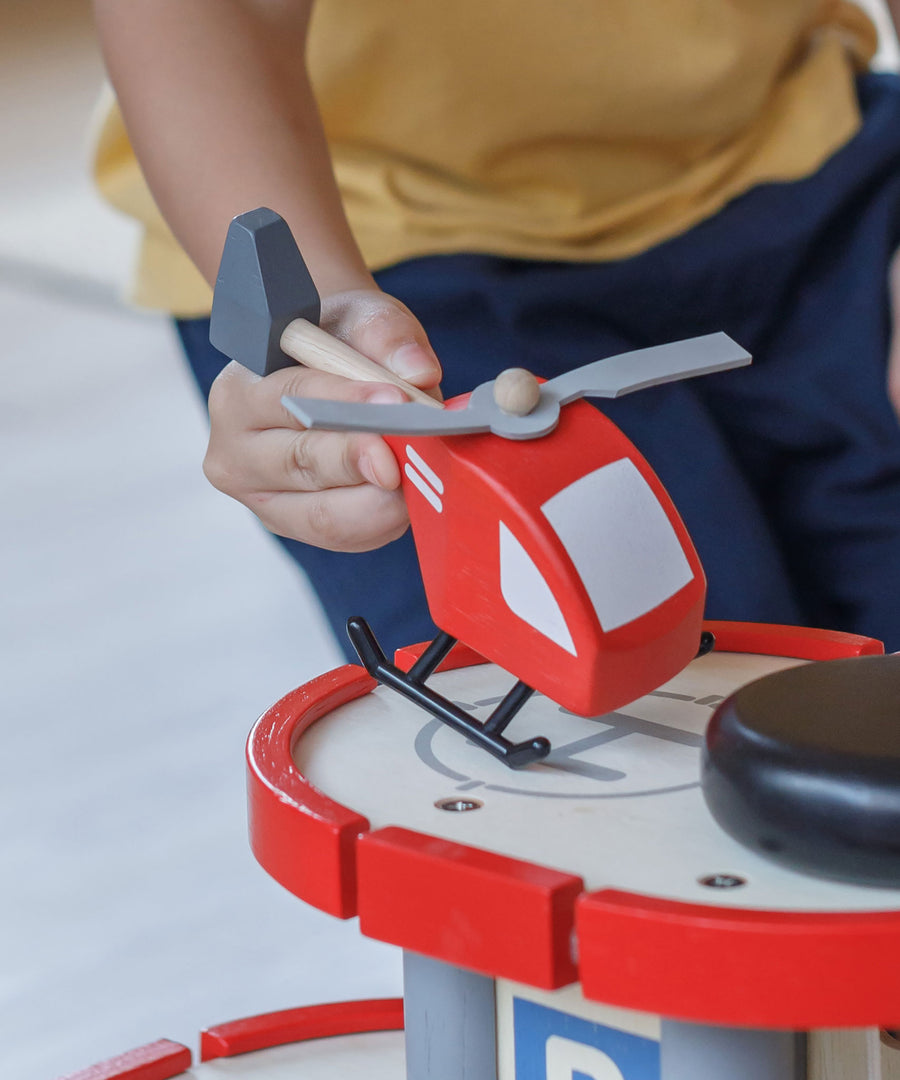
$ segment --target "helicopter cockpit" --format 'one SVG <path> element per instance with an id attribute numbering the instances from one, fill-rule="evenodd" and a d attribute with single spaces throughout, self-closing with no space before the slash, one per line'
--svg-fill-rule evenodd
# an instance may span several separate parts
<path id="1" fill-rule="evenodd" d="M 672 524 L 644 477 L 629 458 L 621 458 L 589 473 L 562 489 L 541 506 L 541 511 L 564 546 L 590 598 L 602 630 L 611 631 L 630 622 L 665 602 L 693 579 L 693 573 Z M 504 600 L 512 612 L 574 656 L 576 649 L 558 601 L 528 552 L 502 520 L 500 524 L 500 586 Z"/>

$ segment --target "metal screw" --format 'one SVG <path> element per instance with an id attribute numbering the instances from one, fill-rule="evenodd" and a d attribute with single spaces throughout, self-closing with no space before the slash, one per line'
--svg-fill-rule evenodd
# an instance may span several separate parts
<path id="1" fill-rule="evenodd" d="M 437 800 L 434 805 L 439 809 L 447 811 L 460 812 L 475 810 L 482 807 L 483 803 L 476 799 L 466 799 L 454 797 Z"/>
<path id="2" fill-rule="evenodd" d="M 723 889 L 740 887 L 747 884 L 747 880 L 737 875 L 725 873 L 715 873 L 699 878 L 698 880 L 700 884 L 706 887 Z"/>

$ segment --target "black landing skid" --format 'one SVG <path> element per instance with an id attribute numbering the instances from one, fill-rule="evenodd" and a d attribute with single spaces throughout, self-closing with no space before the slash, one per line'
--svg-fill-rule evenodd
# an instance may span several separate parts
<path id="1" fill-rule="evenodd" d="M 351 617 L 347 623 L 347 633 L 367 672 L 380 683 L 398 692 L 512 768 L 519 768 L 546 757 L 552 747 L 548 739 L 540 737 L 524 742 L 514 743 L 503 737 L 502 733 L 521 707 L 535 691 L 520 680 L 497 705 L 489 717 L 483 722 L 476 720 L 451 701 L 425 686 L 425 682 L 458 641 L 442 630 L 407 673 L 388 660 L 367 622 L 362 617 Z"/>
<path id="2" fill-rule="evenodd" d="M 512 768 L 519 768 L 546 757 L 552 748 L 549 740 L 543 737 L 517 743 L 504 738 L 502 733 L 535 690 L 519 680 L 483 722 L 476 720 L 451 701 L 427 687 L 425 682 L 458 641 L 441 630 L 408 672 L 404 672 L 387 658 L 365 619 L 355 616 L 347 621 L 348 635 L 366 671 L 381 684 L 396 691 Z M 712 633 L 703 631 L 697 656 L 704 656 L 714 648 L 715 640 Z"/>
<path id="3" fill-rule="evenodd" d="M 710 631 L 705 630 L 701 632 L 700 643 L 695 659 L 702 657 L 714 650 L 715 646 L 715 635 Z"/>

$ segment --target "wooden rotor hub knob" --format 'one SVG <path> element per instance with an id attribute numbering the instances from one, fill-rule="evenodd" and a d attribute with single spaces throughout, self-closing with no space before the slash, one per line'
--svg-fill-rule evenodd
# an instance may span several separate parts
<path id="1" fill-rule="evenodd" d="M 509 368 L 500 373 L 494 381 L 493 393 L 496 404 L 505 413 L 520 416 L 524 416 L 532 412 L 540 401 L 540 385 L 534 375 L 522 368 Z"/>

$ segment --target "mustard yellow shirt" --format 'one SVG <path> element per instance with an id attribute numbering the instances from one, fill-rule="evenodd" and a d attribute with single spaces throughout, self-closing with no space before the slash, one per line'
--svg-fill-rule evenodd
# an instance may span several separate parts
<path id="1" fill-rule="evenodd" d="M 308 60 L 348 218 L 368 263 L 374 269 L 420 255 L 468 251 L 550 260 L 610 260 L 637 253 L 694 225 L 757 183 L 807 176 L 853 135 L 859 124 L 853 74 L 867 65 L 878 43 L 874 27 L 858 7 L 839 0 L 473 0 L 317 0 L 310 32 Z M 166 228 L 144 183 L 115 103 L 110 101 L 96 142 L 96 179 L 106 198 L 145 225 L 132 299 L 185 316 L 209 312 L 210 290 Z"/>

